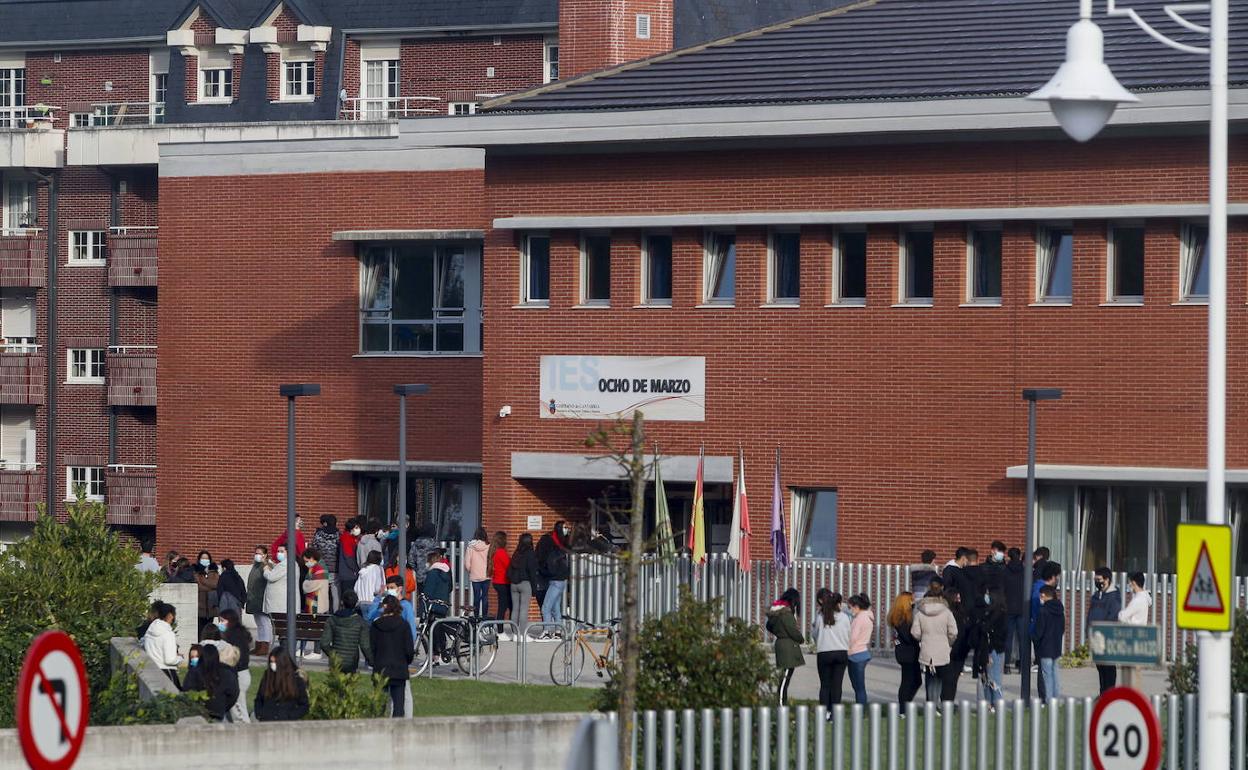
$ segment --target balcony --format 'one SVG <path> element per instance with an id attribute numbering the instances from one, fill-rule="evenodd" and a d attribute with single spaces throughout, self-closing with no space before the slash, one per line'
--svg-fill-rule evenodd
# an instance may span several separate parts
<path id="1" fill-rule="evenodd" d="M 34 522 L 38 514 L 37 506 L 44 501 L 44 477 L 36 464 L 16 464 L 11 463 L 0 466 L 0 521 L 21 522 Z"/>
<path id="2" fill-rule="evenodd" d="M 157 351 L 154 345 L 109 346 L 107 356 L 107 403 L 111 406 L 156 406 L 156 379 Z"/>
<path id="3" fill-rule="evenodd" d="M 356 121 L 372 121 L 419 117 L 427 115 L 445 114 L 445 110 L 437 106 L 441 99 L 434 97 L 391 97 L 387 98 L 350 98 L 343 100 L 340 115 L 341 120 Z"/>
<path id="4" fill-rule="evenodd" d="M 7 288 L 45 287 L 47 282 L 47 238 L 40 229 L 34 228 L 0 229 L 0 287 Z"/>
<path id="5" fill-rule="evenodd" d="M 63 165 L 65 132 L 53 128 L 53 118 L 57 108 L 47 107 L 22 106 L 18 107 L 0 107 L 0 168 L 38 168 L 59 167 Z"/>
<path id="6" fill-rule="evenodd" d="M 108 237 L 108 278 L 110 287 L 156 287 L 157 281 L 158 227 L 112 227 Z"/>
<path id="7" fill-rule="evenodd" d="M 105 476 L 107 500 L 107 523 L 117 525 L 156 525 L 156 465 L 124 465 L 114 464 L 107 467 Z"/>
<path id="8" fill-rule="evenodd" d="M 47 379 L 47 362 L 40 346 L 23 342 L 0 345 L 0 403 L 22 405 L 43 405 L 46 399 Z"/>

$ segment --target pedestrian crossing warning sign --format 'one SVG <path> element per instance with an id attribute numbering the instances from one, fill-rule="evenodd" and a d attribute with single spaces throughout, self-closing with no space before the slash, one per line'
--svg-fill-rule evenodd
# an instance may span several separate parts
<path id="1" fill-rule="evenodd" d="M 1179 601 L 1177 624 L 1180 628 L 1192 630 L 1227 631 L 1231 629 L 1232 608 L 1228 592 L 1233 584 L 1232 571 L 1232 529 L 1227 526 L 1199 524 L 1179 524 L 1177 538 L 1177 597 Z"/>

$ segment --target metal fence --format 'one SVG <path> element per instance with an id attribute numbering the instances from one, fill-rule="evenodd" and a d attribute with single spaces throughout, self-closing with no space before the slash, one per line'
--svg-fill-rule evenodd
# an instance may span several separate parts
<path id="1" fill-rule="evenodd" d="M 1026 708 L 1023 701 L 1010 702 L 992 711 L 986 702 L 963 702 L 936 708 L 935 704 L 910 704 L 903 713 L 896 704 L 836 705 L 829 723 L 823 707 L 649 711 L 638 715 L 633 766 L 645 770 L 745 770 L 773 768 L 856 770 L 1069 770 L 1092 767 L 1087 740 L 1093 700 L 1056 700 Z M 1162 767 L 1168 770 L 1196 770 L 1197 708 L 1195 696 L 1160 696 L 1150 699 L 1163 727 Z M 1246 715 L 1248 695 L 1236 694 L 1233 705 L 1232 746 L 1233 770 L 1245 770 Z"/>

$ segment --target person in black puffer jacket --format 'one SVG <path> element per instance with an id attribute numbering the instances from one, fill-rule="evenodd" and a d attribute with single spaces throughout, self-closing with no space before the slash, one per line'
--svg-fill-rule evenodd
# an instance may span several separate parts
<path id="1" fill-rule="evenodd" d="M 1004 592 L 999 581 L 992 580 L 986 585 L 983 600 L 978 613 L 978 622 L 974 625 L 975 645 L 974 650 L 975 660 L 973 668 L 979 675 L 978 697 L 995 708 L 1004 698 L 1002 685 L 1003 665 L 1006 651 L 1007 621 Z"/>
<path id="2" fill-rule="evenodd" d="M 251 645 L 253 641 L 250 633 L 243 625 L 238 611 L 232 609 L 222 610 L 217 625 L 223 640 L 237 648 L 239 652 L 238 663 L 233 667 L 238 679 L 239 694 L 230 711 L 230 721 L 238 723 L 249 723 L 250 719 L 246 706 L 246 698 L 251 682 L 251 675 L 249 666 Z"/>
<path id="3" fill-rule="evenodd" d="M 1003 674 L 1010 674 L 1012 665 L 1022 657 L 1020 644 L 1028 644 L 1026 618 L 1028 608 L 1023 595 L 1024 570 L 1027 566 L 1023 563 L 1021 550 L 1017 548 L 1010 548 L 1007 553 L 1008 560 L 1005 566 L 1005 574 L 1003 583 L 1006 609 L 1006 654 Z"/>
<path id="4" fill-rule="evenodd" d="M 204 691 L 209 696 L 205 706 L 211 721 L 223 721 L 239 697 L 239 685 L 235 671 L 220 662 L 218 649 L 211 645 L 202 645 L 198 665 L 190 668 L 183 689 L 187 691 Z"/>
<path id="5" fill-rule="evenodd" d="M 382 601 L 382 616 L 374 622 L 370 635 L 373 665 L 377 672 L 388 679 L 387 688 L 392 704 L 392 717 L 400 718 L 405 715 L 405 701 L 407 685 L 410 676 L 409 667 L 415 656 L 414 642 L 409 625 L 403 618 L 401 604 L 395 596 L 387 595 Z"/>
<path id="6" fill-rule="evenodd" d="M 307 691 L 307 684 L 299 670 L 282 646 L 273 648 L 268 657 L 268 668 L 265 672 L 254 702 L 254 713 L 257 721 L 291 721 L 302 719 L 307 713 L 309 706 Z"/>

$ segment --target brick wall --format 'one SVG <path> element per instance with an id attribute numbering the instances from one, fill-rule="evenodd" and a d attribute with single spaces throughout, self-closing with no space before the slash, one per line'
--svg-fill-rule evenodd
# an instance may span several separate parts
<path id="1" fill-rule="evenodd" d="M 562 0 L 559 4 L 560 73 L 563 80 L 583 73 L 662 53 L 673 47 L 673 0 Z M 650 38 L 638 39 L 636 18 L 640 13 L 650 16 Z"/>
<path id="2" fill-rule="evenodd" d="M 591 422 L 539 420 L 535 406 L 518 406 L 506 421 L 494 417 L 499 404 L 537 404 L 539 356 L 557 353 L 707 356 L 707 422 L 649 424 L 648 431 L 666 453 L 731 455 L 744 442 L 757 557 L 766 554 L 773 454 L 783 447 L 785 487 L 836 487 L 840 494 L 840 558 L 910 560 L 925 546 L 943 550 L 1000 537 L 1016 544 L 1022 537 L 1022 484 L 1004 479 L 1005 467 L 1025 462 L 1026 412 L 1018 394 L 1024 386 L 1063 386 L 1065 400 L 1041 408 L 1039 460 L 1054 463 L 1199 467 L 1203 464 L 1205 310 L 1177 305 L 1178 221 L 1148 221 L 1145 306 L 1104 308 L 1106 221 L 1077 222 L 1073 307 L 1029 307 L 1035 271 L 1034 222 L 1005 225 L 1002 308 L 959 308 L 965 291 L 966 224 L 936 225 L 934 308 L 896 308 L 897 227 L 870 228 L 867 308 L 827 308 L 832 250 L 828 227 L 802 228 L 801 308 L 765 310 L 766 229 L 739 228 L 735 309 L 695 309 L 701 298 L 702 230 L 675 229 L 672 309 L 637 309 L 640 253 L 637 232 L 614 232 L 611 310 L 577 310 L 578 250 L 576 233 L 553 233 L 550 309 L 516 309 L 515 235 L 498 231 L 487 236 L 483 508 L 488 526 L 522 530 L 526 514 L 569 518 L 585 505 L 543 485 L 517 483 L 509 475 L 511 451 L 579 452 Z M 695 211 L 802 210 L 1200 202 L 1205 197 L 1205 146 L 1198 138 L 1104 143 L 1010 143 L 716 153 L 491 158 L 488 174 L 491 217 L 549 214 L 669 214 Z M 1230 249 L 1231 345 L 1248 337 L 1248 232 L 1243 221 L 1233 223 Z M 1248 393 L 1233 386 L 1248 374 L 1242 361 L 1231 360 L 1229 426 L 1248 412 Z M 1248 195 L 1242 143 L 1233 151 L 1232 199 Z M 1231 467 L 1248 465 L 1248 447 L 1231 429 L 1227 449 Z"/>
<path id="3" fill-rule="evenodd" d="M 43 104 L 60 108 L 55 115 L 55 128 L 66 128 L 69 124 L 69 114 L 73 112 L 91 112 L 91 105 L 96 103 L 147 102 L 151 99 L 149 78 L 150 66 L 148 49 L 125 49 L 121 50 L 103 50 L 47 52 L 31 52 L 26 55 L 27 87 L 26 104 Z M 112 90 L 106 90 L 106 82 L 112 82 Z"/>
<path id="4" fill-rule="evenodd" d="M 478 461 L 481 450 L 481 358 L 353 358 L 358 351 L 358 262 L 353 244 L 330 240 L 333 230 L 385 228 L 483 228 L 484 190 L 481 172 L 431 172 L 425 173 L 279 175 L 244 178 L 165 178 L 161 184 L 161 353 L 159 364 L 160 461 L 159 530 L 162 543 L 184 549 L 203 547 L 238 557 L 260 540 L 268 542 L 285 520 L 285 402 L 276 394 L 280 382 L 320 382 L 323 394 L 298 404 L 298 495 L 306 523 L 327 512 L 343 521 L 357 510 L 351 475 L 328 470 L 333 460 L 393 458 L 397 454 L 395 382 L 428 382 L 432 393 L 409 404 L 409 457 L 426 460 Z M 204 228 L 204 221 L 231 221 L 230 228 Z"/>

